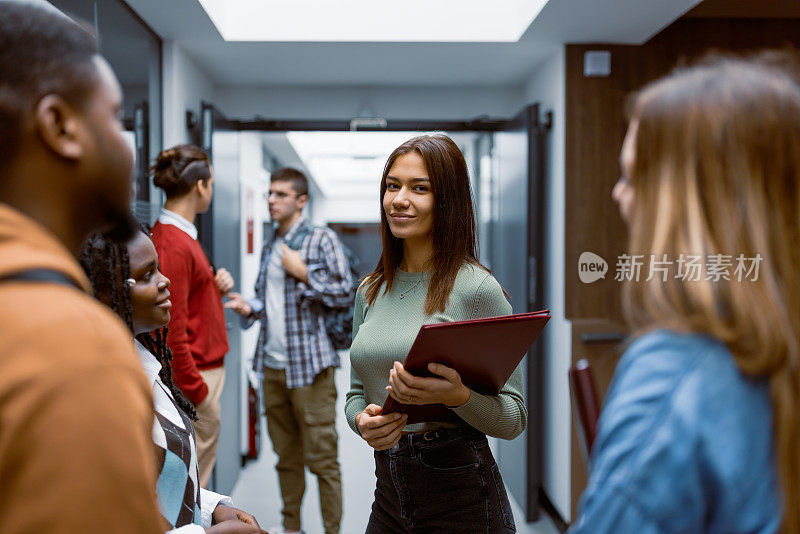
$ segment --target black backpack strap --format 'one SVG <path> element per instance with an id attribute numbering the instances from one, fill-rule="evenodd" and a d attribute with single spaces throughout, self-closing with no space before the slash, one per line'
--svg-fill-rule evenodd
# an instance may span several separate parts
<path id="1" fill-rule="evenodd" d="M 70 286 L 82 291 L 84 290 L 72 279 L 63 273 L 55 270 L 47 269 L 31 269 L 24 271 L 17 272 L 8 275 L 0 276 L 0 282 L 9 281 L 42 282 L 47 282 Z"/>

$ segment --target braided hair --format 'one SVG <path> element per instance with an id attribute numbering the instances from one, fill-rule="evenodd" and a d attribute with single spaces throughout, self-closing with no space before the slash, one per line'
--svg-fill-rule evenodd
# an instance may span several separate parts
<path id="1" fill-rule="evenodd" d="M 80 261 L 93 287 L 95 297 L 108 306 L 123 319 L 133 334 L 133 324 L 130 288 L 125 282 L 130 276 L 130 259 L 126 244 L 111 239 L 107 233 L 92 233 L 86 241 L 80 256 Z M 167 326 L 153 332 L 136 335 L 136 339 L 150 352 L 155 356 L 161 365 L 159 376 L 164 384 L 169 388 L 177 404 L 192 420 L 197 421 L 195 408 L 174 383 L 172 377 L 171 361 L 173 355 L 166 342 L 167 334 Z M 149 236 L 149 230 L 141 228 L 142 232 Z"/>

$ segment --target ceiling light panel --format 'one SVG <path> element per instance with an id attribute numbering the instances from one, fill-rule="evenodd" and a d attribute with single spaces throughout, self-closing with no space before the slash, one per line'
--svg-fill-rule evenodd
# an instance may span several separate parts
<path id="1" fill-rule="evenodd" d="M 198 0 L 224 39 L 230 41 L 337 42 L 516 42 L 537 16 L 548 0 L 436 0 L 407 0 L 403 3 L 384 0 Z"/>

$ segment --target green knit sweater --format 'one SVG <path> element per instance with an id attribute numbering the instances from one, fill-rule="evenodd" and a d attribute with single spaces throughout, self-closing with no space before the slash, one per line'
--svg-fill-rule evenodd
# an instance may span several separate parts
<path id="1" fill-rule="evenodd" d="M 429 273 L 410 273 L 398 270 L 391 293 L 383 294 L 382 288 L 372 306 L 366 302 L 363 285 L 358 291 L 355 303 L 352 346 L 350 350 L 351 370 L 351 387 L 346 398 L 345 411 L 347 420 L 352 429 L 358 433 L 354 418 L 369 404 L 382 405 L 386 398 L 389 373 L 394 361 L 404 361 L 422 325 L 507 315 L 511 314 L 511 308 L 498 282 L 482 268 L 467 264 L 459 271 L 445 311 L 428 315 L 423 311 L 427 292 Z M 487 396 L 472 391 L 469 400 L 463 405 L 451 409 L 467 424 L 488 435 L 505 439 L 513 439 L 525 429 L 527 423 L 522 374 L 519 366 L 497 396 Z M 405 431 L 415 432 L 459 425 L 450 423 L 431 422 L 405 426 Z"/>

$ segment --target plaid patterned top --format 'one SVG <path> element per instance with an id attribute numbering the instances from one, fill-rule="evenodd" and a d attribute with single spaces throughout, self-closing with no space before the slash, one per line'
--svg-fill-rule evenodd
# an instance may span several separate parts
<path id="1" fill-rule="evenodd" d="M 156 488 L 159 505 L 163 517 L 170 526 L 169 534 L 201 534 L 205 532 L 204 527 L 211 527 L 214 512 L 218 504 L 234 505 L 229 497 L 200 488 L 198 482 L 199 478 L 195 437 L 193 425 L 190 419 L 177 405 L 171 393 L 158 376 L 162 367 L 155 357 L 139 342 L 135 341 L 135 346 L 140 358 L 144 372 L 152 386 L 155 414 L 152 432 L 152 438 L 155 446 L 158 471 L 158 476 Z"/>
<path id="2" fill-rule="evenodd" d="M 300 218 L 284 237 L 287 244 L 292 247 L 295 236 L 302 232 L 307 234 L 299 249 L 301 258 L 307 267 L 308 284 L 304 283 L 290 276 L 286 276 L 284 285 L 286 344 L 288 359 L 286 371 L 287 387 L 291 389 L 311 385 L 317 374 L 329 367 L 339 367 L 339 358 L 326 333 L 323 317 L 312 308 L 311 302 L 318 302 L 331 307 L 345 306 L 350 302 L 353 281 L 345 254 L 338 236 L 331 229 L 311 226 L 305 218 Z M 253 368 L 259 374 L 263 374 L 263 353 L 268 337 L 269 319 L 266 315 L 265 296 L 267 269 L 276 227 L 263 245 L 259 273 L 255 286 L 255 298 L 248 301 L 254 311 L 244 322 L 244 326 L 249 327 L 256 321 L 260 321 L 260 330 Z"/>

